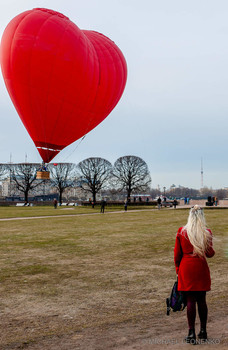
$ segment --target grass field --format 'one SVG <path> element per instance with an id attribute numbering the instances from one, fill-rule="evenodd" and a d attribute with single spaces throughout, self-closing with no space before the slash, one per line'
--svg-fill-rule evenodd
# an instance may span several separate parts
<path id="1" fill-rule="evenodd" d="M 157 211 L 142 211 L 122 213 L 109 213 L 87 216 L 83 215 L 74 217 L 65 215 L 46 219 L 1 221 L 0 230 L 0 335 L 2 349 L 42 348 L 37 347 L 42 340 L 69 335 L 76 335 L 86 329 L 107 328 L 113 325 L 120 325 L 128 323 L 138 323 L 147 318 L 162 317 L 165 313 L 165 300 L 176 277 L 173 262 L 173 250 L 177 229 L 187 221 L 188 210 L 164 210 Z M 213 283 L 212 291 L 208 296 L 210 308 L 215 313 L 227 306 L 227 254 L 228 210 L 206 210 L 206 219 L 215 236 L 214 244 L 217 255 L 209 261 Z M 0 218 L 26 216 L 55 215 L 64 214 L 68 210 L 48 208 L 0 208 Z M 69 214 L 91 212 L 89 208 L 74 208 Z"/>
<path id="2" fill-rule="evenodd" d="M 46 216 L 61 215 L 69 215 L 86 214 L 90 213 L 91 214 L 100 212 L 100 205 L 96 205 L 95 208 L 83 206 L 79 206 L 75 207 L 71 206 L 65 206 L 59 207 L 55 210 L 52 206 L 16 207 L 15 206 L 5 207 L 0 207 L 0 218 L 26 217 Z M 120 206 L 105 206 L 105 212 L 120 211 L 124 211 L 124 205 Z M 142 210 L 154 208 L 150 206 L 132 206 L 127 209 L 130 210 Z"/>

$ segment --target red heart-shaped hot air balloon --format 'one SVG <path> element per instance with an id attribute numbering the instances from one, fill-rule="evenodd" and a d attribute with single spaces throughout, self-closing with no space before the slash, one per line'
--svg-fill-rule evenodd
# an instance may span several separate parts
<path id="1" fill-rule="evenodd" d="M 6 86 L 16 109 L 22 121 L 35 144 L 44 162 L 49 162 L 64 148 L 87 133 L 99 124 L 112 110 L 118 102 L 123 92 L 126 83 L 127 71 L 126 62 L 120 49 L 108 37 L 93 31 L 81 30 L 65 16 L 57 12 L 46 9 L 34 9 L 22 13 L 15 17 L 8 25 L 3 34 L 1 45 L 1 67 Z"/>

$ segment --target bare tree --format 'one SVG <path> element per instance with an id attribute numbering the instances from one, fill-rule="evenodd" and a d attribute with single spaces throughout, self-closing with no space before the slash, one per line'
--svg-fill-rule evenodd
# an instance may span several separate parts
<path id="1" fill-rule="evenodd" d="M 228 193 L 227 189 L 217 189 L 219 190 L 215 190 L 215 194 L 219 200 L 223 199 L 227 197 Z"/>
<path id="2" fill-rule="evenodd" d="M 80 185 L 82 189 L 91 193 L 94 204 L 96 201 L 96 195 L 99 191 L 107 186 L 109 182 L 112 169 L 112 164 L 107 160 L 102 158 L 96 157 L 98 158 L 89 158 L 84 160 L 77 165 L 78 172 L 81 185 Z"/>
<path id="3" fill-rule="evenodd" d="M 127 197 L 129 198 L 132 192 L 139 191 L 144 191 L 148 190 L 151 183 L 151 179 L 148 167 L 145 161 L 139 157 L 133 156 L 126 156 L 118 158 L 115 163 L 113 169 L 113 177 L 116 185 L 119 190 L 125 190 L 127 193 Z"/>
<path id="4" fill-rule="evenodd" d="M 186 197 L 193 198 L 195 197 L 196 199 L 198 195 L 199 197 L 199 191 L 195 189 L 184 187 L 182 186 L 176 187 L 173 185 L 170 187 L 171 188 L 166 190 L 166 196 L 174 198 L 176 197 L 177 198 Z"/>
<path id="5" fill-rule="evenodd" d="M 59 201 L 60 205 L 62 203 L 62 199 L 63 193 L 66 189 L 74 186 L 75 174 L 75 164 L 71 163 L 59 163 L 55 165 L 51 164 L 47 167 L 50 171 L 51 177 L 51 181 L 54 187 L 58 190 L 59 194 Z"/>
<path id="6" fill-rule="evenodd" d="M 11 180 L 15 185 L 18 190 L 24 194 L 24 199 L 27 204 L 28 200 L 29 191 L 39 186 L 44 182 L 42 181 L 36 181 L 36 173 L 40 166 L 40 164 L 28 163 L 21 163 L 17 164 L 8 164 L 8 168 L 10 171 Z"/>

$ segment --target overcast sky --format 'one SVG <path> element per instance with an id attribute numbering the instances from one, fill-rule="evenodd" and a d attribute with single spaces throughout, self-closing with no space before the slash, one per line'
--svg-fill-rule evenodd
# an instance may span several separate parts
<path id="1" fill-rule="evenodd" d="M 85 0 L 9 0 L 5 1 L 1 0 L 0 11 L 0 36 L 10 20 L 23 11 L 37 7 L 46 7 L 63 13 L 82 29 L 96 30 L 111 38 L 121 49 L 126 59 L 128 67 L 128 81 L 123 95 L 118 105 L 102 123 L 89 133 L 81 143 L 77 142 L 63 150 L 53 161 L 60 162 L 67 161 L 76 163 L 88 157 L 103 157 L 113 163 L 120 157 L 126 155 L 134 155 L 143 158 L 149 166 L 152 178 L 152 187 L 169 187 L 173 184 L 197 188 L 201 187 L 201 158 L 203 159 L 204 177 L 204 186 L 219 188 L 228 186 L 228 164 L 227 159 L 228 139 L 227 135 L 228 117 L 228 6 L 228 0 Z M 1 74 L 0 79 L 0 162 L 8 162 L 12 153 L 12 162 L 24 162 L 26 153 L 28 162 L 40 162 L 41 158 L 20 120 L 8 95 Z"/>

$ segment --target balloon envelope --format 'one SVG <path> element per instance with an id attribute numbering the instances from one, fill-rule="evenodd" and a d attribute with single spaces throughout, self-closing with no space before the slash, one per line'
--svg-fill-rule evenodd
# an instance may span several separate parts
<path id="1" fill-rule="evenodd" d="M 64 148 L 87 133 L 104 120 L 117 104 L 123 92 L 126 83 L 127 73 L 126 61 L 122 53 L 115 43 L 105 36 L 97 32 L 86 30 L 81 30 L 65 16 L 57 12 L 46 9 L 34 9 L 22 13 L 15 17 L 7 26 L 2 37 L 0 52 L 2 72 L 8 92 L 23 123 L 35 144 L 44 162 L 49 162 Z"/>

